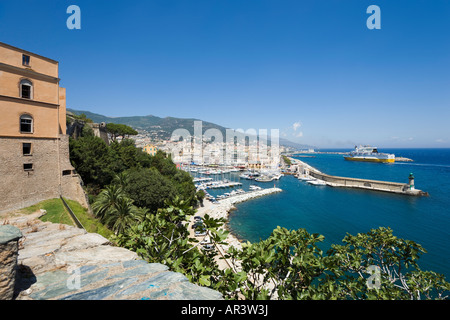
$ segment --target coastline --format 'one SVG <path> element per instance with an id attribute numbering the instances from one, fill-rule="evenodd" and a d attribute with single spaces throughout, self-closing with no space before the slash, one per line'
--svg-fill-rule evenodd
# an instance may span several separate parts
<path id="1" fill-rule="evenodd" d="M 236 209 L 235 204 L 275 193 L 282 192 L 282 189 L 278 188 L 267 188 L 233 196 L 225 199 L 219 200 L 216 204 L 206 201 L 203 207 L 198 208 L 195 215 L 202 217 L 206 214 L 215 219 L 223 218 L 228 221 L 230 212 Z M 230 246 L 240 249 L 242 248 L 241 243 L 237 235 L 233 234 L 227 227 L 225 223 L 225 228 L 228 229 L 229 233 L 225 241 L 229 244 L 227 245 L 222 245 L 218 246 L 219 254 L 223 256 L 229 250 Z M 232 267 L 229 262 L 222 259 L 217 259 L 219 266 L 224 269 L 227 268 Z M 194 222 L 192 218 L 191 223 Z"/>

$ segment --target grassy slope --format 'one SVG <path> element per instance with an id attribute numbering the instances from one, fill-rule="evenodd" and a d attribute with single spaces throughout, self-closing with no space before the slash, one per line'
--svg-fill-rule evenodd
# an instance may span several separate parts
<path id="1" fill-rule="evenodd" d="M 65 225 L 76 226 L 60 198 L 56 198 L 43 201 L 32 206 L 22 209 L 21 212 L 26 214 L 30 214 L 44 208 L 48 212 L 40 218 L 43 221 L 48 221 L 54 223 L 67 224 Z M 75 201 L 64 199 L 88 233 L 97 233 L 108 239 L 113 233 L 103 225 L 94 217 L 88 212 L 88 210 Z"/>

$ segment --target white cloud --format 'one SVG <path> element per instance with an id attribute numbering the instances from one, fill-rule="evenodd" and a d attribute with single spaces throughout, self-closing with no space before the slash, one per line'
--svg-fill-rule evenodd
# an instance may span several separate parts
<path id="1" fill-rule="evenodd" d="M 296 131 L 301 125 L 301 123 L 299 122 L 295 122 L 292 127 L 293 127 L 293 130 Z"/>
<path id="2" fill-rule="evenodd" d="M 436 139 L 435 141 L 439 143 L 442 143 L 447 142 L 443 139 Z"/>

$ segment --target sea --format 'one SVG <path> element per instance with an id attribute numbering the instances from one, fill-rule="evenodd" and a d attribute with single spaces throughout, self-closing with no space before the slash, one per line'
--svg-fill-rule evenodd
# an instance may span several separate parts
<path id="1" fill-rule="evenodd" d="M 379 152 L 385 152 L 412 159 L 414 162 L 397 162 L 392 164 L 345 161 L 342 154 L 332 153 L 350 150 L 320 150 L 327 153 L 304 154 L 295 157 L 323 172 L 332 175 L 407 183 L 410 173 L 414 175 L 416 188 L 429 193 L 428 197 L 419 197 L 374 191 L 311 185 L 292 176 L 286 175 L 279 180 L 268 182 L 258 182 L 251 180 L 239 179 L 236 173 L 230 176 L 231 181 L 240 181 L 245 192 L 251 184 L 267 188 L 275 186 L 281 188 L 283 192 L 273 194 L 238 204 L 229 217 L 228 227 L 234 235 L 243 241 L 255 242 L 267 238 L 277 226 L 292 229 L 304 228 L 310 233 L 319 233 L 326 238 L 320 245 L 324 253 L 334 244 L 343 244 L 342 240 L 347 234 L 365 233 L 380 227 L 390 227 L 396 237 L 414 241 L 424 247 L 427 252 L 419 260 L 419 267 L 423 270 L 433 271 L 445 275 L 446 280 L 450 281 L 450 149 L 384 149 Z M 224 194 L 225 190 L 207 190 L 213 195 Z"/>

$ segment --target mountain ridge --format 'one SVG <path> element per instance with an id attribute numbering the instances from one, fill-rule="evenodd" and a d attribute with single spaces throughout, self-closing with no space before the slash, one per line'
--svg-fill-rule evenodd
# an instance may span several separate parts
<path id="1" fill-rule="evenodd" d="M 194 118 L 179 118 L 170 116 L 164 117 L 165 118 L 152 115 L 138 116 L 115 117 L 111 117 L 85 110 L 78 110 L 70 108 L 66 110 L 77 115 L 84 114 L 95 123 L 99 123 L 103 122 L 108 123 L 118 123 L 127 125 L 137 130 L 144 130 L 148 132 L 156 132 L 158 137 L 162 139 L 170 139 L 172 132 L 177 129 L 186 129 L 193 135 L 194 121 L 202 121 L 202 127 L 204 131 L 211 129 L 219 129 L 225 138 L 226 129 L 230 129 L 214 123 Z M 290 147 L 296 149 L 305 149 L 316 148 L 313 146 L 296 143 L 280 137 L 279 140 L 280 145 Z"/>

